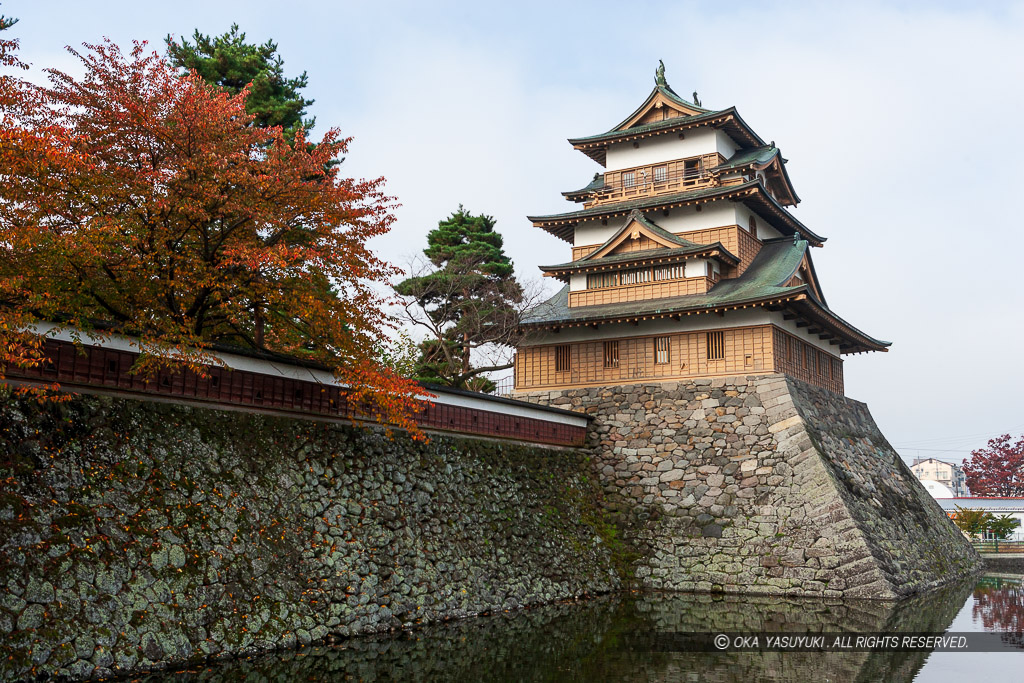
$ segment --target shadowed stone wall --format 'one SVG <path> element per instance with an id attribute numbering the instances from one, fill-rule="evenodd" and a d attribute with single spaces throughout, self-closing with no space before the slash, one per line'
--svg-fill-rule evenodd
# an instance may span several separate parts
<path id="1" fill-rule="evenodd" d="M 345 641 L 341 647 L 321 646 L 298 652 L 279 653 L 221 663 L 170 679 L 178 681 L 217 683 L 232 681 L 332 681 L 338 680 L 443 682 L 606 681 L 630 683 L 692 681 L 715 683 L 749 683 L 753 681 L 804 683 L 820 681 L 910 683 L 930 652 L 717 652 L 672 651 L 664 645 L 673 634 L 730 632 L 808 634 L 849 632 L 944 632 L 971 592 L 970 582 L 895 603 L 866 600 L 644 592 L 620 592 L 577 603 L 562 603 L 468 620 L 453 621 L 394 636 L 369 636 Z M 147 683 L 167 682 L 165 674 L 142 679 Z"/>
<path id="2" fill-rule="evenodd" d="M 635 573 L 645 587 L 659 589 L 768 593 L 892 599 L 919 592 L 967 575 L 977 568 L 979 557 L 879 432 L 866 405 L 779 375 L 533 393 L 519 398 L 593 414 L 589 448 L 602 483 L 632 540 L 642 548 Z"/>
<path id="3" fill-rule="evenodd" d="M 616 589 L 620 584 L 613 567 L 619 546 L 597 500 L 602 496 L 582 453 L 489 441 L 435 436 L 429 445 L 332 424 L 99 397 L 78 397 L 66 403 L 41 405 L 0 395 L 0 681 L 53 673 L 75 677 L 103 676 L 217 656 L 307 644 L 327 636 L 360 634 Z"/>

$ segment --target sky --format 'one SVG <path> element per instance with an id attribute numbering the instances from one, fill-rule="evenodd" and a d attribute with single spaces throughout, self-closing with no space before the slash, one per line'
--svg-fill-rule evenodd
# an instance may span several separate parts
<path id="1" fill-rule="evenodd" d="M 698 91 L 705 108 L 734 107 L 763 139 L 777 142 L 802 203 L 792 213 L 829 242 L 812 253 L 829 306 L 871 336 L 894 342 L 889 352 L 845 357 L 846 395 L 867 403 L 883 432 L 904 458 L 933 457 L 957 462 L 995 435 L 1024 433 L 1024 287 L 1020 285 L 1024 244 L 1014 147 L 1024 109 L 1024 2 L 607 2 L 317 2 L 162 2 L 6 1 L 0 11 L 20 21 L 11 31 L 36 79 L 47 66 L 80 72 L 66 48 L 109 38 L 123 46 L 140 39 L 162 51 L 164 35 L 222 34 L 236 21 L 253 41 L 275 40 L 289 76 L 307 71 L 318 135 L 333 126 L 354 140 L 342 168 L 351 176 L 387 178 L 387 191 L 401 203 L 392 233 L 372 243 L 380 255 L 402 265 L 424 247 L 427 232 L 459 206 L 494 216 L 520 278 L 538 280 L 538 264 L 570 259 L 569 245 L 530 225 L 525 216 L 571 210 L 559 192 L 583 186 L 601 167 L 568 145 L 566 138 L 605 132 L 633 111 L 650 92 L 658 59 L 665 60 L 667 80 L 680 95 Z"/>

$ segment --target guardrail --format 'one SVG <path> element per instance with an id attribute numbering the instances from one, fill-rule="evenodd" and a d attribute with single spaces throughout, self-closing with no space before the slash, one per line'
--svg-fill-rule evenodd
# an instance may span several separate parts
<path id="1" fill-rule="evenodd" d="M 992 540 L 976 540 L 971 543 L 977 551 L 981 553 L 996 553 L 1019 554 L 1024 554 L 1024 541 Z"/>

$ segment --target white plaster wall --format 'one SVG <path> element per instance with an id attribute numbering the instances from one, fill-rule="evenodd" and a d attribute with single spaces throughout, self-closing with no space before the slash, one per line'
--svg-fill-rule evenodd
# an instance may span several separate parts
<path id="1" fill-rule="evenodd" d="M 716 150 L 728 160 L 739 148 L 739 147 L 727 134 L 720 130 L 714 129 L 715 136 Z"/>
<path id="2" fill-rule="evenodd" d="M 603 244 L 608 239 L 620 228 L 627 219 L 624 216 L 608 220 L 608 225 L 602 225 L 601 220 L 584 221 L 577 225 L 574 238 L 574 246 L 586 246 Z"/>
<path id="3" fill-rule="evenodd" d="M 685 277 L 699 277 L 706 276 L 707 273 L 706 268 L 707 259 L 697 259 L 693 260 L 688 260 L 684 262 L 684 273 Z"/>
<path id="4" fill-rule="evenodd" d="M 678 233 L 734 225 L 738 225 L 746 229 L 749 225 L 750 217 L 754 215 L 757 225 L 757 237 L 762 240 L 783 237 L 782 233 L 770 225 L 766 218 L 750 210 L 744 205 L 725 200 L 721 200 L 702 205 L 701 212 L 692 206 L 671 209 L 669 216 L 664 216 L 661 211 L 648 212 L 647 217 L 665 230 L 674 233 Z M 601 245 L 620 228 L 625 220 L 625 217 L 609 220 L 607 225 L 602 225 L 600 220 L 581 222 L 575 230 L 574 246 Z"/>
<path id="5" fill-rule="evenodd" d="M 683 131 L 685 138 L 679 139 L 678 132 L 635 141 L 640 145 L 634 148 L 633 141 L 612 144 L 607 151 L 606 160 L 606 169 L 610 171 L 650 164 L 658 163 L 717 152 L 719 143 L 715 129 L 706 127 Z"/>
<path id="6" fill-rule="evenodd" d="M 522 346 L 570 343 L 616 338 L 638 337 L 767 324 L 773 324 L 802 340 L 834 356 L 839 356 L 838 347 L 807 333 L 806 328 L 797 328 L 794 321 L 784 321 L 782 312 L 770 312 L 758 307 L 727 312 L 724 316 L 709 314 L 685 316 L 679 321 L 668 319 L 642 321 L 638 326 L 630 323 L 603 324 L 596 330 L 590 327 L 562 329 L 558 334 L 548 331 L 532 333 Z"/>
<path id="7" fill-rule="evenodd" d="M 701 205 L 701 211 L 697 211 L 695 206 L 680 207 L 671 209 L 669 216 L 665 216 L 660 212 L 656 211 L 649 214 L 648 218 L 666 230 L 675 233 L 719 227 L 737 224 L 738 211 L 746 212 L 745 208 L 733 202 L 722 200 Z"/>
<path id="8" fill-rule="evenodd" d="M 570 276 L 570 291 L 578 291 L 586 289 L 586 274 L 574 274 Z"/>

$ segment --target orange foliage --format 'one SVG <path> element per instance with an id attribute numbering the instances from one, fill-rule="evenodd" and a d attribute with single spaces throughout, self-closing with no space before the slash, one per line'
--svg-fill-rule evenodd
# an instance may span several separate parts
<path id="1" fill-rule="evenodd" d="M 74 54 L 86 68 L 82 79 L 49 69 L 50 85 L 43 88 L 6 74 L 0 86 L 0 366 L 39 363 L 39 339 L 28 326 L 39 321 L 58 321 L 69 328 L 138 337 L 143 349 L 142 371 L 179 362 L 198 370 L 218 362 L 209 349 L 218 344 L 277 353 L 325 364 L 352 390 L 355 404 L 368 407 L 374 418 L 407 428 L 419 388 L 381 366 L 376 357 L 384 330 L 391 326 L 375 288 L 397 272 L 367 249 L 367 240 L 390 230 L 395 203 L 382 192 L 383 180 L 345 179 L 330 161 L 346 152 L 350 141 L 332 128 L 316 146 L 308 145 L 301 131 L 290 146 L 279 128 L 258 128 L 244 109 L 246 92 L 232 97 L 191 74 L 181 77 L 164 58 L 136 43 L 129 56 L 108 41 Z M 18 66 L 10 41 L 0 46 L 3 67 Z"/>

